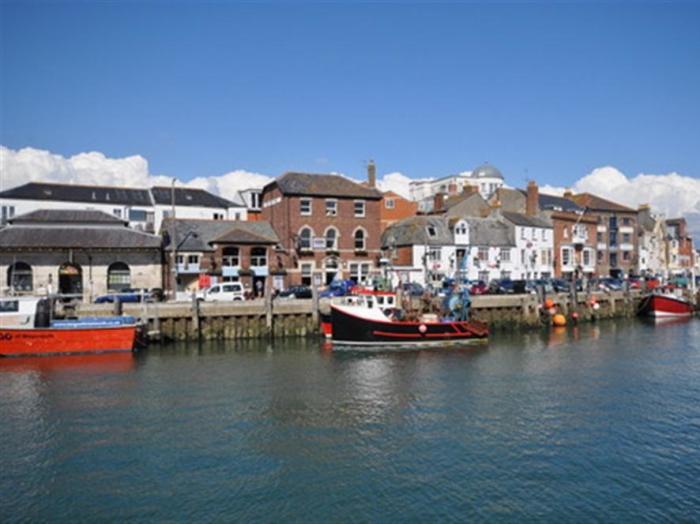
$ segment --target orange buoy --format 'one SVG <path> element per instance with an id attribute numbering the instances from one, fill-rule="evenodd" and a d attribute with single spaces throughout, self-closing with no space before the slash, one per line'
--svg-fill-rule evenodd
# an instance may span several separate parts
<path id="1" fill-rule="evenodd" d="M 544 308 L 548 310 L 554 307 L 554 301 L 550 298 L 546 298 L 544 304 Z"/>
<path id="2" fill-rule="evenodd" d="M 553 325 L 556 326 L 560 327 L 565 326 L 567 322 L 565 316 L 559 313 L 553 316 L 552 321 Z"/>

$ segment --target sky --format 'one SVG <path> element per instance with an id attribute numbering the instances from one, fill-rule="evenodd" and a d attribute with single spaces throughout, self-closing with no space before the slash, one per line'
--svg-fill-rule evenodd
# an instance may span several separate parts
<path id="1" fill-rule="evenodd" d="M 281 175 L 284 171 L 337 172 L 362 179 L 367 159 L 375 159 L 379 173 L 400 182 L 467 171 L 486 161 L 498 167 L 512 186 L 523 186 L 531 178 L 550 188 L 575 187 L 590 174 L 620 173 L 627 182 L 615 186 L 624 197 L 629 182 L 642 192 L 647 175 L 663 186 L 670 176 L 680 177 L 680 188 L 692 190 L 681 212 L 700 214 L 700 191 L 693 193 L 700 169 L 700 3 L 631 2 L 595 3 L 433 4 L 369 3 L 357 4 L 129 2 L 4 2 L 0 2 L 0 188 L 40 177 L 74 181 L 73 172 L 102 181 L 138 183 L 139 178 L 175 177 L 225 194 L 230 186 Z M 672 211 L 678 209 L 666 196 L 662 206 Z"/>

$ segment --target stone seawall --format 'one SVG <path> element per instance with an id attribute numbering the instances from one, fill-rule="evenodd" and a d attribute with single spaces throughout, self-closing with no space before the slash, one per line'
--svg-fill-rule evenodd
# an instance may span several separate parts
<path id="1" fill-rule="evenodd" d="M 141 318 L 146 324 L 146 332 L 150 340 L 192 340 L 300 337 L 320 334 L 317 311 L 312 300 L 277 300 L 271 305 L 261 299 L 243 302 L 221 303 L 164 303 L 124 304 L 121 308 L 124 314 Z M 542 300 L 536 294 L 523 295 L 485 295 L 472 297 L 472 319 L 488 323 L 492 330 L 516 330 L 537 328 L 550 323 L 550 317 L 542 308 Z M 637 292 L 624 293 L 620 292 L 602 293 L 580 294 L 576 295 L 576 304 L 572 306 L 572 297 L 568 294 L 550 295 L 556 310 L 569 318 L 576 312 L 580 323 L 597 319 L 630 317 L 636 315 L 641 295 Z M 79 316 L 109 315 L 116 313 L 118 308 L 111 304 L 83 304 L 77 310 Z M 328 304 L 323 302 L 319 305 L 321 313 L 328 309 Z"/>

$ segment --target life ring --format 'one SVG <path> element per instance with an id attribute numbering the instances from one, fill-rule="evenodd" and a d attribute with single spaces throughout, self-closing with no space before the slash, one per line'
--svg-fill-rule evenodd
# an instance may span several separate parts
<path id="1" fill-rule="evenodd" d="M 424 324 L 420 324 L 418 328 L 418 330 L 421 334 L 425 334 L 427 331 L 427 326 Z"/>

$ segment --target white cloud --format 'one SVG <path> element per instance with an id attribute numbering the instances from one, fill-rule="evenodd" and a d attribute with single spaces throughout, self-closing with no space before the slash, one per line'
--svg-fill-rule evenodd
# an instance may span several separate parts
<path id="1" fill-rule="evenodd" d="M 383 191 L 392 191 L 408 199 L 410 195 L 409 186 L 412 179 L 399 172 L 393 172 L 384 175 L 377 183 L 379 189 Z"/>
<path id="2" fill-rule="evenodd" d="M 121 158 L 110 158 L 99 152 L 82 153 L 69 157 L 65 157 L 43 150 L 28 147 L 17 151 L 0 145 L 0 191 L 34 181 L 80 184 L 90 184 L 133 187 L 150 187 L 156 185 L 170 185 L 172 178 L 167 176 L 150 173 L 148 162 L 144 157 L 137 155 Z M 199 177 L 181 185 L 202 188 L 230 199 L 234 198 L 238 190 L 253 187 L 260 187 L 270 181 L 272 177 L 243 170 L 236 170 L 219 176 Z"/>
<path id="3" fill-rule="evenodd" d="M 170 182 L 167 177 L 150 175 L 146 159 L 139 155 L 120 158 L 109 158 L 98 152 L 81 153 L 68 158 L 35 148 L 26 148 L 15 150 L 0 145 L 0 190 L 8 189 L 31 181 L 40 181 L 64 183 L 112 185 L 134 187 L 144 187 L 151 184 Z"/>
<path id="4" fill-rule="evenodd" d="M 199 177 L 187 182 L 186 186 L 201 188 L 229 199 L 234 199 L 238 191 L 251 188 L 261 188 L 274 179 L 269 176 L 257 173 L 250 172 L 243 170 L 235 170 L 219 176 Z"/>
<path id="5" fill-rule="evenodd" d="M 693 236 L 700 239 L 700 179 L 681 175 L 675 172 L 664 174 L 639 174 L 630 178 L 613 166 L 605 166 L 595 169 L 575 182 L 570 188 L 575 193 L 588 192 L 613 201 L 635 208 L 642 204 L 650 204 L 653 210 L 664 215 L 668 218 L 684 216 L 688 222 L 689 228 Z M 567 188 L 547 185 L 539 187 L 542 193 L 562 195 Z"/>

